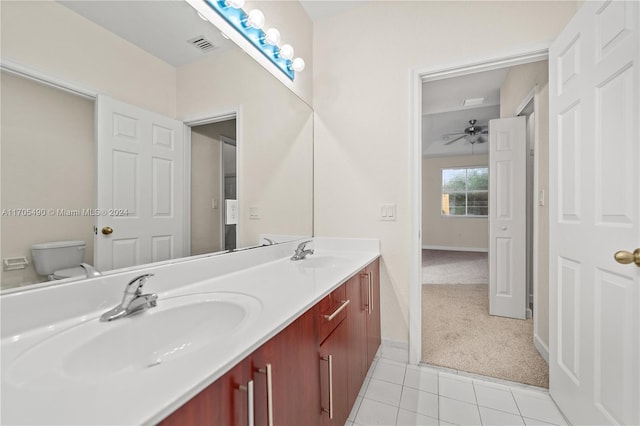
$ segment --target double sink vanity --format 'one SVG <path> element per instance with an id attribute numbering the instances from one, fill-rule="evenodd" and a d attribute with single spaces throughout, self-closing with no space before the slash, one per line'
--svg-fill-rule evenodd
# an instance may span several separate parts
<path id="1" fill-rule="evenodd" d="M 298 260 L 291 259 L 301 240 L 239 251 L 221 256 L 211 255 L 150 265 L 81 281 L 2 294 L 2 411 L 0 421 L 4 424 L 160 424 L 169 425 L 202 424 L 306 424 L 344 424 L 380 342 L 379 289 L 379 240 L 316 238 L 308 245 L 315 251 Z M 104 316 L 122 304 L 126 283 L 135 283 L 154 302 L 135 313 L 110 320 Z M 145 274 L 154 274 L 139 280 L 135 278 Z"/>

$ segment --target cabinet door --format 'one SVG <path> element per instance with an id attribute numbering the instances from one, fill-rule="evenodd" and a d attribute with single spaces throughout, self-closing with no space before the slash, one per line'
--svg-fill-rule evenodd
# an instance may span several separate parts
<path id="1" fill-rule="evenodd" d="M 318 314 L 315 307 L 294 322 L 252 354 L 252 369 L 254 373 L 255 395 L 256 425 L 267 425 L 271 424 L 281 426 L 318 425 L 320 421 L 320 376 L 317 358 L 317 350 L 318 344 L 316 318 Z"/>
<path id="2" fill-rule="evenodd" d="M 371 365 L 381 343 L 380 308 L 380 289 L 379 266 L 379 258 L 365 268 L 366 279 L 369 290 L 369 309 L 367 313 L 367 337 L 368 341 L 367 356 L 367 366 Z"/>
<path id="3" fill-rule="evenodd" d="M 239 364 L 188 402 L 162 421 L 159 425 L 166 426 L 194 426 L 209 425 L 232 426 L 243 426 L 248 425 L 249 413 L 252 408 L 249 404 L 251 391 L 250 364 L 246 359 Z"/>
<path id="4" fill-rule="evenodd" d="M 350 406 L 353 406 L 364 381 L 368 368 L 367 358 L 368 344 L 367 332 L 368 292 L 368 281 L 365 273 L 361 272 L 346 282 L 346 296 L 350 301 L 347 317 L 348 333 L 348 361 L 349 365 L 348 380 L 348 402 Z"/>
<path id="5" fill-rule="evenodd" d="M 320 375 L 321 388 L 322 426 L 335 425 L 343 426 L 349 414 L 351 405 L 348 402 L 348 328 L 347 321 L 343 320 L 333 331 L 329 337 L 324 341 L 320 347 Z"/>

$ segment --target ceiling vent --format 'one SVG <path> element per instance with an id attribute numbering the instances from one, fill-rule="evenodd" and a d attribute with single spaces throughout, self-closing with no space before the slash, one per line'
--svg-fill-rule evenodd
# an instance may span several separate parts
<path id="1" fill-rule="evenodd" d="M 208 40 L 203 36 L 199 36 L 193 38 L 189 40 L 187 40 L 187 42 L 198 49 L 203 52 L 207 52 L 213 50 L 217 48 L 213 43 Z"/>

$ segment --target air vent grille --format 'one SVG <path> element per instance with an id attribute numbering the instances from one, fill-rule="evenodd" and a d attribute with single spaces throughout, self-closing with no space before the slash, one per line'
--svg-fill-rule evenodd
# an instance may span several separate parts
<path id="1" fill-rule="evenodd" d="M 217 48 L 213 43 L 208 40 L 203 36 L 198 36 L 186 41 L 190 44 L 203 52 L 207 52 L 213 50 Z"/>

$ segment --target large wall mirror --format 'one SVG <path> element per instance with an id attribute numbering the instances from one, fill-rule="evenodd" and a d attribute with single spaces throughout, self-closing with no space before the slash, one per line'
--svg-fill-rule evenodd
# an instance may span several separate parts
<path id="1" fill-rule="evenodd" d="M 310 107 L 182 1 L 2 1 L 1 28 L 1 225 L 2 289 L 22 288 L 56 279 L 81 279 L 96 268 L 102 273 L 149 263 L 254 246 L 312 234 L 313 164 L 313 113 Z M 68 255 L 78 258 L 65 267 L 36 268 L 33 254 L 50 247 L 52 242 L 68 242 Z"/>

